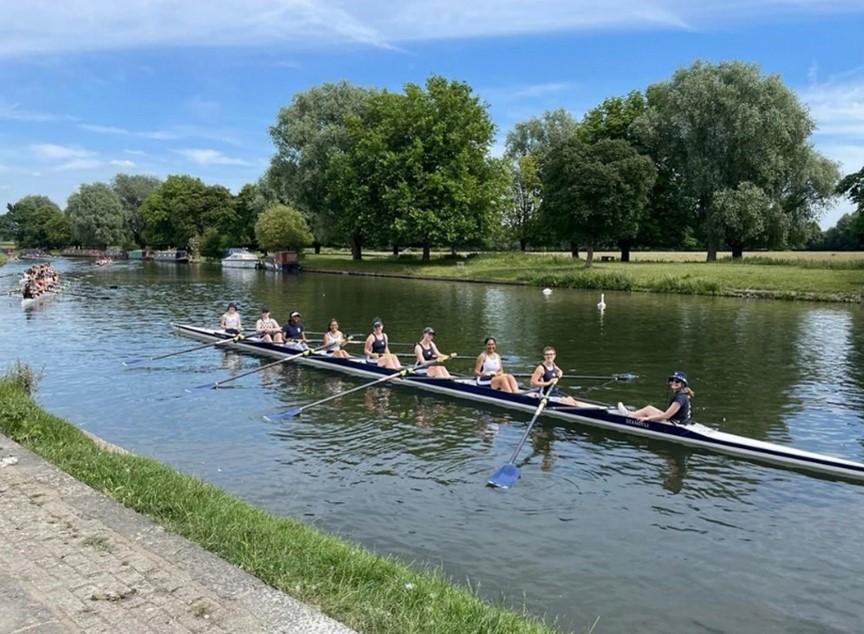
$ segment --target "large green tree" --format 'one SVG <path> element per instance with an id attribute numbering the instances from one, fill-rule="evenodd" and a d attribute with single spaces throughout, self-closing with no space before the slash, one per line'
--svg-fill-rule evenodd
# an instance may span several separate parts
<path id="1" fill-rule="evenodd" d="M 544 198 L 542 213 L 544 222 L 557 233 L 560 238 L 575 243 L 583 243 L 587 246 L 586 269 L 592 266 L 594 248 L 635 234 L 651 188 L 657 175 L 651 159 L 640 154 L 625 140 L 601 140 L 595 143 L 584 143 L 575 137 L 554 146 L 547 154 L 542 167 Z"/>
<path id="2" fill-rule="evenodd" d="M 743 183 L 761 189 L 772 203 L 766 208 L 760 207 L 765 214 L 782 214 L 787 235 L 819 215 L 821 201 L 817 198 L 801 201 L 784 195 L 797 179 L 794 174 L 805 152 L 814 124 L 807 111 L 777 75 L 763 75 L 756 65 L 733 61 L 715 65 L 701 61 L 675 72 L 671 80 L 651 85 L 647 91 L 648 110 L 636 123 L 637 132 L 656 160 L 668 167 L 678 180 L 681 195 L 687 198 L 696 216 L 696 225 L 706 243 L 709 260 L 714 260 L 724 237 L 743 246 L 750 243 L 769 240 L 768 229 L 776 226 L 776 219 L 764 218 L 762 234 L 734 237 L 734 228 L 722 226 L 723 209 L 714 203 L 719 192 L 736 192 Z"/>
<path id="3" fill-rule="evenodd" d="M 331 159 L 348 149 L 349 138 L 346 123 L 346 117 L 363 115 L 369 98 L 375 91 L 344 82 L 326 83 L 295 95 L 290 105 L 279 110 L 276 124 L 270 128 L 270 136 L 276 148 L 266 175 L 267 188 L 276 193 L 279 202 L 286 203 L 301 211 L 307 218 L 318 243 L 346 243 L 350 237 L 340 231 L 345 211 L 337 206 L 338 197 L 329 197 L 332 188 L 328 174 Z"/>
<path id="4" fill-rule="evenodd" d="M 392 244 L 417 244 L 423 247 L 423 260 L 429 260 L 431 246 L 453 246 L 483 239 L 500 225 L 500 206 L 506 183 L 501 164 L 488 156 L 496 129 L 485 107 L 467 84 L 432 75 L 423 87 L 407 83 L 403 94 L 383 93 L 370 97 L 367 116 L 352 119 L 350 150 L 334 159 L 334 199 L 354 217 L 372 208 L 371 229 L 386 232 Z M 360 227 L 353 221 L 352 229 Z"/>
<path id="5" fill-rule="evenodd" d="M 126 215 L 119 197 L 107 183 L 82 184 L 77 191 L 70 196 L 67 203 L 66 212 L 69 218 L 73 242 L 80 246 L 103 248 L 110 246 L 125 246 L 129 240 L 129 234 L 126 229 Z"/>
<path id="6" fill-rule="evenodd" d="M 15 242 L 20 248 L 37 248 L 48 249 L 64 247 L 69 244 L 71 237 L 68 217 L 46 196 L 27 196 L 12 204 L 7 204 L 7 212 L 0 217 L 0 235 Z"/>
<path id="7" fill-rule="evenodd" d="M 119 198 L 125 214 L 125 223 L 132 240 L 138 247 L 145 247 L 145 242 L 143 238 L 144 220 L 140 211 L 143 201 L 160 186 L 161 180 L 153 176 L 139 175 L 132 175 L 119 173 L 111 180 L 111 187 Z"/>
<path id="8" fill-rule="evenodd" d="M 266 251 L 288 250 L 301 251 L 303 247 L 312 243 L 313 236 L 302 213 L 295 209 L 284 205 L 277 205 L 262 212 L 255 225 L 256 238 L 260 247 Z"/>
<path id="9" fill-rule="evenodd" d="M 575 136 L 578 129 L 577 121 L 564 109 L 556 109 L 518 123 L 508 132 L 505 143 L 505 159 L 509 165 L 509 197 L 503 216 L 503 220 L 506 231 L 519 242 L 520 249 L 524 251 L 529 241 L 540 242 L 549 239 L 538 222 L 543 196 L 539 167 L 551 146 Z"/>
<path id="10" fill-rule="evenodd" d="M 230 236 L 231 228 L 237 224 L 233 198 L 227 189 L 218 185 L 208 186 L 199 179 L 186 175 L 171 175 L 155 191 L 147 197 L 141 207 L 141 213 L 145 223 L 143 234 L 147 244 L 158 248 L 175 247 L 188 249 L 194 254 L 200 253 L 209 257 L 220 257 L 224 248 L 221 237 Z"/>

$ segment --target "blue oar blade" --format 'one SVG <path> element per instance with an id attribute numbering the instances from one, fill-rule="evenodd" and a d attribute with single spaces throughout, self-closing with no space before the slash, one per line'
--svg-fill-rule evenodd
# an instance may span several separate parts
<path id="1" fill-rule="evenodd" d="M 130 366 L 139 364 L 149 360 L 150 359 L 135 359 L 131 360 L 122 362 L 124 366 Z"/>
<path id="2" fill-rule="evenodd" d="M 302 411 L 304 407 L 297 407 L 291 409 L 265 416 L 264 415 L 264 419 L 269 422 L 274 422 L 282 420 L 293 417 L 299 415 Z"/>
<path id="3" fill-rule="evenodd" d="M 487 481 L 487 485 L 498 488 L 509 488 L 514 485 L 520 476 L 520 469 L 514 464 L 508 463 L 491 475 Z"/>
<path id="4" fill-rule="evenodd" d="M 620 381 L 627 381 L 636 380 L 638 377 L 638 375 L 630 373 L 624 373 L 615 375 L 615 380 Z"/>

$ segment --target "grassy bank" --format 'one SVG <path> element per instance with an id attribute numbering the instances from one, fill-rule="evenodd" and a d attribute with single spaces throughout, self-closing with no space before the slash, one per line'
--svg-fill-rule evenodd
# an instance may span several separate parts
<path id="1" fill-rule="evenodd" d="M 304 263 L 305 270 L 426 277 L 526 284 L 547 287 L 670 293 L 838 302 L 864 303 L 864 253 L 796 252 L 761 253 L 736 262 L 722 255 L 718 262 L 706 263 L 704 253 L 633 253 L 629 264 L 618 261 L 619 253 L 597 253 L 592 269 L 584 270 L 584 261 L 559 253 L 485 253 L 470 257 L 455 257 L 448 255 L 434 255 L 430 262 L 422 262 L 417 254 L 403 254 L 398 257 L 380 253 L 367 254 L 362 261 L 353 261 L 348 254 L 336 253 L 305 256 Z M 613 261 L 601 261 L 602 256 L 615 257 Z"/>
<path id="2" fill-rule="evenodd" d="M 30 397 L 37 378 L 28 367 L 19 365 L 0 377 L 0 430 L 81 481 L 242 568 L 271 585 L 303 601 L 364 634 L 422 633 L 427 634 L 552 634 L 556 629 L 524 613 L 516 613 L 482 600 L 471 591 L 452 585 L 442 574 L 432 569 L 414 570 L 391 558 L 381 557 L 288 518 L 276 517 L 196 478 L 176 472 L 151 459 L 106 451 L 73 425 L 42 410 Z"/>

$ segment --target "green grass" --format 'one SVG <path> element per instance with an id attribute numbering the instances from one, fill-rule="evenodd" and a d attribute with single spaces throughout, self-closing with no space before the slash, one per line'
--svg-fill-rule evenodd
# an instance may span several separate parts
<path id="1" fill-rule="evenodd" d="M 559 253 L 510 253 L 482 253 L 468 258 L 436 254 L 430 262 L 421 262 L 419 255 L 394 257 L 386 254 L 367 254 L 362 261 L 351 261 L 349 254 L 337 253 L 305 256 L 304 268 L 314 271 L 345 271 L 358 273 L 517 283 L 541 286 L 606 290 L 748 297 L 864 303 L 864 253 L 801 252 L 761 253 L 736 261 L 723 254 L 717 262 L 705 262 L 705 253 L 633 253 L 629 263 L 599 260 L 602 255 L 612 255 L 617 258 L 620 254 L 596 253 L 593 268 L 585 269 L 583 260 Z"/>
<path id="2" fill-rule="evenodd" d="M 320 532 L 296 520 L 271 515 L 195 477 L 175 471 L 151 459 L 104 450 L 73 425 L 42 410 L 30 397 L 39 379 L 29 367 L 19 364 L 0 378 L 0 430 L 81 481 L 242 568 L 266 582 L 365 634 L 550 634 L 558 630 L 521 610 L 511 612 L 503 601 L 494 605 L 482 599 L 473 589 L 456 586 L 438 570 L 421 566 L 409 567 L 392 558 L 378 556 L 352 544 Z"/>

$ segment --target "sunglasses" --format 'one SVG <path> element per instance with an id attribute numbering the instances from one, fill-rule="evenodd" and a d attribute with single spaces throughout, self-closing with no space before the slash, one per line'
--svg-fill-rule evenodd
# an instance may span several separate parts
<path id="1" fill-rule="evenodd" d="M 668 382 L 669 384 L 678 383 L 683 383 L 681 380 L 677 379 L 669 379 Z"/>

